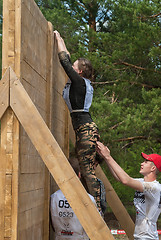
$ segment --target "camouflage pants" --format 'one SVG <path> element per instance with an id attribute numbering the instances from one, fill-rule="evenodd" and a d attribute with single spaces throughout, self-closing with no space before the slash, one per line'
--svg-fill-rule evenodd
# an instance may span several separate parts
<path id="1" fill-rule="evenodd" d="M 100 201 L 100 187 L 99 183 L 95 174 L 94 166 L 95 162 L 96 152 L 95 147 L 96 149 L 96 141 L 99 140 L 98 128 L 94 122 L 90 123 L 88 123 L 80 126 L 76 131 L 76 149 L 79 162 L 81 170 L 81 173 L 85 181 L 88 188 L 90 194 L 95 198 L 99 211 L 101 210 Z"/>

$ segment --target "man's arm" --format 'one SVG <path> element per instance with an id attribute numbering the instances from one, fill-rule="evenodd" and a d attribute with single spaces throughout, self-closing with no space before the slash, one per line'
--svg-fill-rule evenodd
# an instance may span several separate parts
<path id="1" fill-rule="evenodd" d="M 98 140 L 96 147 L 97 152 L 103 157 L 107 164 L 111 172 L 116 179 L 117 180 L 124 184 L 136 190 L 143 191 L 143 186 L 141 182 L 130 177 L 117 163 L 111 156 L 110 154 L 110 150 L 100 142 Z"/>

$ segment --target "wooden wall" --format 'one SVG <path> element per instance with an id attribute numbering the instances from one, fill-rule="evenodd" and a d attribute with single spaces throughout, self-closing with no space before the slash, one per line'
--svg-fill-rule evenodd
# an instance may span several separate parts
<path id="1" fill-rule="evenodd" d="M 59 63 L 56 52 L 55 41 L 53 43 L 53 32 L 52 25 L 46 20 L 33 0 L 5 0 L 3 3 L 3 34 L 2 73 L 4 74 L 6 70 L 10 65 L 13 69 L 31 98 L 43 118 L 46 122 L 66 156 L 68 156 L 68 113 L 64 102 L 61 96 L 62 91 L 66 78 Z M 50 176 L 48 171 L 33 145 L 11 109 L 8 109 L 1 119 L 0 178 L 0 239 L 15 240 L 45 240 L 49 239 L 49 206 L 50 194 L 54 187 L 53 180 L 50 187 Z"/>

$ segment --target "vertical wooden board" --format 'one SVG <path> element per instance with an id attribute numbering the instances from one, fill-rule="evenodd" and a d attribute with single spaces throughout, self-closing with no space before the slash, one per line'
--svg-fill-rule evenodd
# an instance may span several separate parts
<path id="1" fill-rule="evenodd" d="M 38 90 L 40 92 L 44 94 L 46 89 L 47 80 L 45 79 L 34 70 L 27 62 L 23 61 L 22 61 L 21 65 L 22 73 L 22 77 L 21 82 L 25 81 L 34 88 Z"/>
<path id="2" fill-rule="evenodd" d="M 14 46 L 14 41 L 12 41 L 14 36 L 14 12 L 15 8 L 14 1 L 12 0 L 5 0 L 7 1 L 3 1 L 3 32 L 2 49 L 2 63 L 3 75 L 4 73 L 8 67 L 9 66 L 8 61 L 9 61 L 9 57 L 14 56 L 13 48 Z"/>
<path id="3" fill-rule="evenodd" d="M 46 118 L 46 91 L 45 93 L 46 88 L 46 84 L 44 85 L 44 89 L 41 91 L 39 91 L 39 89 L 34 87 L 24 80 L 22 78 L 22 83 L 26 91 L 27 91 L 36 107 L 40 110 L 41 111 L 39 111 L 42 116 L 43 116 L 45 112 L 44 121 Z M 40 82 L 37 82 L 37 86 L 38 84 Z M 37 80 L 37 78 L 34 79 Z"/>
<path id="4" fill-rule="evenodd" d="M 45 185 L 44 194 L 44 210 L 43 208 L 44 213 L 43 218 L 44 216 L 43 220 L 44 218 L 43 225 L 43 239 L 49 239 L 49 214 L 50 206 L 49 208 L 50 200 L 50 174 L 47 168 L 45 168 L 45 178 L 44 187 Z"/>
<path id="5" fill-rule="evenodd" d="M 17 207 L 18 189 L 17 178 L 18 180 L 17 173 L 17 168 L 15 168 L 15 164 L 16 164 L 18 160 L 18 156 L 14 152 L 14 140 L 18 138 L 17 133 L 14 128 L 14 120 L 17 124 L 17 119 L 14 119 L 12 110 L 7 110 L 6 115 L 7 121 L 2 125 L 3 131 L 6 129 L 5 133 L 2 137 L 2 147 L 6 146 L 5 147 L 6 165 L 5 174 L 5 185 L 3 186 L 5 190 L 5 207 L 4 205 L 5 213 L 5 224 L 4 228 L 5 232 L 5 236 L 9 239 L 17 239 Z M 3 3 L 3 45 L 2 50 L 3 48 L 2 67 L 3 74 L 5 70 L 10 65 L 14 70 L 15 66 L 15 0 L 4 0 Z M 10 184 L 8 184 L 8 179 L 10 180 Z M 16 149 L 18 146 L 16 141 L 16 143 Z M 16 155 L 13 157 L 14 153 Z"/>
<path id="6" fill-rule="evenodd" d="M 64 153 L 64 149 L 65 139 L 63 138 L 65 130 L 65 122 L 61 122 L 57 121 L 56 123 L 55 121 L 55 127 L 54 136 L 59 145 L 63 151 Z M 68 141 L 68 140 L 69 139 L 65 140 Z"/>
<path id="7" fill-rule="evenodd" d="M 1 232 L 1 236 L 3 233 L 4 237 L 0 239 L 4 239 L 6 238 L 11 239 L 13 236 L 16 237 L 16 230 L 14 229 L 14 225 L 16 222 L 16 229 L 17 227 L 17 211 L 16 206 L 14 202 L 16 201 L 17 197 L 17 183 L 15 187 L 14 186 L 15 177 L 17 180 L 17 174 L 16 176 L 14 175 L 15 169 L 13 162 L 13 152 L 14 152 L 13 147 L 14 144 L 12 140 L 14 139 L 14 134 L 16 133 L 14 130 L 14 117 L 13 112 L 9 108 L 4 115 L 4 116 L 1 121 L 1 127 L 2 131 L 1 138 L 1 153 L 3 157 L 3 161 L 2 160 L 0 166 L 1 172 L 1 176 L 4 176 L 1 180 L 3 184 L 2 189 L 3 189 L 2 194 L 2 199 L 1 205 L 2 203 L 4 210 L 0 213 L 3 214 L 2 218 L 4 230 Z M 15 163 L 17 159 L 15 159 L 14 161 Z M 5 162 L 5 166 L 3 162 L 4 160 Z"/>
<path id="8" fill-rule="evenodd" d="M 12 223 L 11 225 L 12 219 L 12 213 L 11 215 L 12 209 L 12 200 L 11 195 L 12 197 L 11 190 L 11 185 L 12 175 L 6 175 L 6 179 L 5 192 L 5 237 L 11 238 L 12 230 L 11 232 L 12 227 Z"/>
<path id="9" fill-rule="evenodd" d="M 4 226 L 5 232 L 4 239 L 11 239 L 12 235 L 11 227 L 12 229 L 11 222 L 11 216 L 6 216 L 5 219 L 5 228 Z"/>
<path id="10" fill-rule="evenodd" d="M 65 115 L 64 118 L 65 116 L 64 131 L 64 143 L 63 150 L 64 148 L 64 153 L 68 159 L 69 157 L 69 116 L 70 118 L 69 113 L 67 106 L 66 107 L 65 111 Z"/>
<path id="11" fill-rule="evenodd" d="M 34 190 L 32 189 L 36 190 L 39 190 L 44 188 L 45 174 L 43 177 L 41 171 L 40 173 L 36 173 L 22 174 L 20 176 L 20 180 L 21 184 L 20 186 L 19 193 L 24 193 L 29 192 Z"/>
<path id="12" fill-rule="evenodd" d="M 17 235 L 17 225 L 18 207 L 18 203 L 19 185 L 19 169 L 20 171 L 19 163 L 20 165 L 19 156 L 19 141 L 20 127 L 19 122 L 14 114 L 13 119 L 13 154 L 12 152 L 13 160 L 13 164 L 12 183 L 12 226 L 14 226 L 13 229 L 13 236 L 16 237 Z"/>
<path id="13" fill-rule="evenodd" d="M 30 5 L 30 8 L 27 7 L 27 3 L 24 1 L 22 5 L 22 13 L 23 17 L 22 22 L 22 48 L 23 60 L 29 63 L 30 66 L 37 72 L 45 79 L 46 79 L 46 57 L 47 59 L 46 52 L 47 32 L 47 22 L 45 18 L 41 19 L 39 19 L 40 10 L 38 10 L 37 9 L 37 5 L 35 8 L 34 4 Z M 37 16 L 34 12 L 38 12 Z M 28 19 L 32 19 L 32 21 L 28 21 Z"/>
<path id="14" fill-rule="evenodd" d="M 3 13 L 4 19 L 3 31 L 4 35 L 3 45 L 4 45 L 3 49 L 4 55 L 4 70 L 9 66 L 11 66 L 14 70 L 14 65 L 15 61 L 14 56 L 15 52 L 14 51 L 14 38 L 15 34 L 14 27 L 15 23 L 14 6 L 13 1 L 6 0 L 4 4 L 4 9 Z M 6 42 L 5 36 L 8 36 L 7 40 Z"/>
<path id="15" fill-rule="evenodd" d="M 53 113 L 53 117 L 54 119 L 58 119 L 60 121 L 64 122 L 66 121 L 65 116 L 66 112 L 65 114 L 66 110 L 68 113 L 68 109 L 66 107 L 65 102 L 62 96 L 62 93 L 59 92 L 55 90 L 53 92 L 54 97 L 53 98 L 53 103 L 54 107 L 53 105 L 54 110 Z"/>
<path id="16" fill-rule="evenodd" d="M 0 120 L 2 116 L 6 110 L 9 105 L 9 70 L 8 68 L 0 82 Z"/>
<path id="17" fill-rule="evenodd" d="M 31 13 L 31 15 L 35 18 L 36 16 L 37 22 L 42 22 L 46 21 L 46 20 L 42 13 L 38 7 L 35 1 L 33 0 L 23 0 L 23 4 L 25 5 L 26 9 L 28 9 Z M 42 23 L 41 27 L 45 33 L 46 29 L 46 28 Z"/>
<path id="18" fill-rule="evenodd" d="M 53 67 L 53 60 L 52 56 L 53 50 L 53 28 L 51 23 L 49 21 L 48 24 L 48 30 L 47 47 L 47 60 L 46 64 L 47 68 L 46 79 L 46 109 L 47 115 L 46 122 L 49 128 L 51 129 L 52 123 L 52 117 L 53 101 L 52 103 L 53 93 L 52 89 L 53 85 L 52 78 L 53 70 L 52 65 Z"/>
<path id="19" fill-rule="evenodd" d="M 21 155 L 21 167 L 20 165 L 21 171 L 20 169 L 21 173 L 21 174 L 25 174 L 32 173 L 30 174 L 37 173 L 42 173 L 42 172 L 44 168 L 44 163 L 43 163 L 41 158 L 39 157 L 41 156 L 35 155 Z"/>
<path id="20" fill-rule="evenodd" d="M 35 239 L 42 239 L 40 238 L 44 239 L 48 239 L 48 238 L 43 230 L 45 230 L 43 228 L 43 224 L 41 221 L 40 223 L 33 226 L 32 233 L 32 238 Z M 46 229 L 48 226 L 49 225 L 46 225 Z"/>
<path id="21" fill-rule="evenodd" d="M 54 136 L 58 142 L 66 156 L 68 157 L 69 151 L 69 131 L 68 127 L 69 121 L 68 123 L 69 117 L 69 113 L 64 101 L 62 97 L 62 92 L 64 87 L 67 80 L 67 77 L 60 63 L 58 58 L 57 47 L 56 39 L 53 39 L 54 44 L 53 55 L 53 90 L 52 88 L 53 94 L 53 114 L 52 116 L 53 120 L 53 124 L 52 129 Z"/>
<path id="22" fill-rule="evenodd" d="M 3 1 L 3 27 L 2 44 L 2 75 L 4 74 L 8 67 L 8 49 L 9 33 L 9 1 L 5 0 L 7 1 Z"/>
<path id="23" fill-rule="evenodd" d="M 33 189 L 32 191 L 20 193 L 19 196 L 20 200 L 19 201 L 19 211 L 20 213 L 23 212 L 27 211 L 33 208 L 38 208 L 39 206 L 43 206 L 44 202 L 44 188 L 40 189 L 37 189 L 39 190 Z M 35 218 L 34 221 L 38 221 L 39 220 Z"/>
<path id="24" fill-rule="evenodd" d="M 47 34 L 48 32 L 47 39 L 47 60 L 46 64 L 47 68 L 46 77 L 46 121 L 47 125 L 51 130 L 52 122 L 52 111 L 53 107 L 52 102 L 53 95 L 52 88 L 52 75 L 53 67 L 52 69 L 53 64 L 53 60 L 52 56 L 53 50 L 53 28 L 51 23 L 49 21 L 48 23 L 48 29 Z M 44 239 L 49 239 L 49 212 L 50 206 L 49 208 L 50 200 L 50 174 L 47 168 L 45 168 L 45 183 L 46 189 L 45 187 L 44 201 L 45 205 L 44 206 Z"/>
<path id="25" fill-rule="evenodd" d="M 11 213 L 12 201 L 12 197 L 11 199 L 12 193 L 12 187 L 11 189 L 12 183 L 12 175 L 10 174 L 11 175 L 6 175 L 5 190 L 5 217 L 11 217 Z"/>
<path id="26" fill-rule="evenodd" d="M 21 51 L 21 44 L 22 38 L 21 40 L 22 36 L 21 35 L 22 27 L 21 20 L 22 22 L 21 13 L 21 0 L 14 0 L 15 6 L 15 41 L 14 39 L 15 45 L 14 49 L 15 53 L 15 67 L 14 69 L 16 74 L 20 79 L 21 73 L 21 60 L 22 56 Z"/>
<path id="27" fill-rule="evenodd" d="M 23 221 L 23 223 L 20 227 L 19 231 L 19 235 L 18 239 L 22 240 L 20 239 L 26 240 L 31 239 L 35 240 L 37 239 L 42 240 L 40 239 L 45 239 L 47 240 L 47 238 L 44 238 L 43 220 L 43 206 L 38 206 L 40 207 L 30 209 L 30 210 L 20 213 L 19 216 L 20 221 Z"/>
<path id="28" fill-rule="evenodd" d="M 31 224 L 29 227 L 29 223 L 32 224 L 32 217 L 31 210 L 27 211 L 24 212 L 20 213 L 19 214 L 19 222 L 23 222 L 24 223 L 20 225 L 18 231 L 18 240 L 22 240 L 21 239 L 25 240 L 32 239 L 32 233 L 31 228 L 32 228 Z"/>
<path id="29" fill-rule="evenodd" d="M 1 142 L 0 146 L 0 160 L 1 158 L 0 165 L 0 239 L 4 239 L 5 221 L 5 193 L 6 177 L 6 156 L 4 147 L 3 142 Z M 3 127 L 3 123 L 6 119 L 6 115 L 3 116 L 1 123 L 1 130 Z M 1 131 L 1 140 L 4 141 L 3 137 L 4 133 L 4 128 L 2 133 Z"/>
<path id="30" fill-rule="evenodd" d="M 13 133 L 12 142 L 12 156 L 13 160 L 12 165 L 13 170 L 12 171 L 12 184 L 11 188 L 12 194 L 12 202 L 11 217 L 12 235 L 11 239 L 17 239 L 17 235 L 18 219 L 18 195 L 19 191 L 18 187 L 19 181 L 18 179 L 19 175 L 19 123 L 14 114 L 13 116 L 12 131 Z"/>

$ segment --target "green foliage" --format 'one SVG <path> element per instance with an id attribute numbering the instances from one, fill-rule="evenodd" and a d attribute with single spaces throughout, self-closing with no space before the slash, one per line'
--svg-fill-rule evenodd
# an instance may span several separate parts
<path id="1" fill-rule="evenodd" d="M 161 150 L 160 146 L 161 140 L 161 124 L 160 120 L 161 114 L 160 108 L 161 104 L 161 89 L 153 89 L 150 91 L 146 91 L 143 87 L 142 92 L 142 97 L 143 101 L 139 104 L 133 101 L 126 98 L 119 102 L 112 102 L 112 94 L 110 94 L 103 96 L 106 89 L 99 88 L 94 96 L 94 100 L 91 111 L 94 120 L 99 127 L 101 139 L 110 149 L 112 155 L 128 174 L 133 177 L 142 177 L 139 173 L 140 167 L 140 163 L 142 162 L 141 153 L 142 152 L 149 154 L 154 152 L 161 155 Z M 103 167 L 109 179 L 116 190 L 118 194 L 123 200 L 125 203 L 129 197 L 132 201 L 133 194 L 133 190 L 128 188 L 125 192 L 125 187 L 120 184 L 115 182 L 107 169 L 107 165 Z"/>

